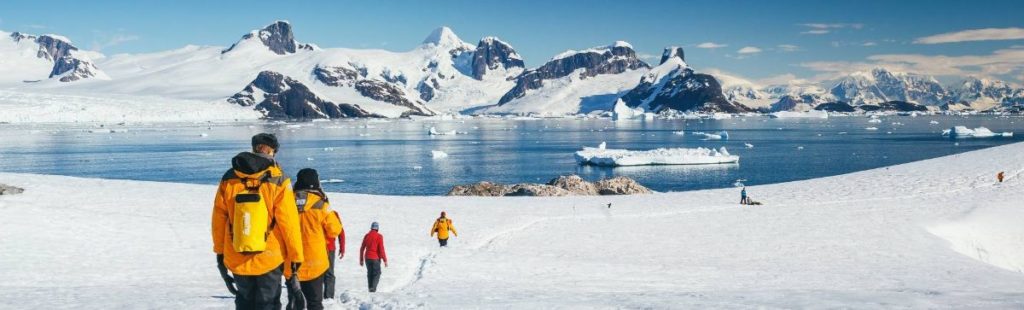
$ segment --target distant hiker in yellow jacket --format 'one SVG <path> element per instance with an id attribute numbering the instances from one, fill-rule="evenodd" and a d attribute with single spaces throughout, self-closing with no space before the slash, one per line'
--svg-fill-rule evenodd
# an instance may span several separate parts
<path id="1" fill-rule="evenodd" d="M 280 308 L 281 283 L 284 263 L 289 262 L 292 270 L 298 270 L 304 259 L 299 221 L 290 179 L 285 176 L 274 158 L 279 146 L 276 137 L 271 134 L 261 133 L 252 137 L 252 152 L 242 152 L 232 159 L 232 167 L 223 176 L 217 191 L 212 210 L 212 233 L 213 249 L 216 254 L 218 267 L 228 288 L 235 296 L 236 309 Z"/>
<path id="2" fill-rule="evenodd" d="M 321 188 L 317 170 L 306 168 L 298 172 L 294 188 L 296 203 L 301 225 L 304 259 L 301 270 L 297 273 L 301 292 L 304 298 L 304 303 L 298 299 L 291 299 L 299 304 L 289 305 L 291 309 L 302 309 L 319 310 L 323 309 L 324 289 L 324 276 L 330 265 L 325 236 L 332 239 L 338 236 L 342 229 L 339 219 L 331 209 L 328 198 Z M 294 274 L 290 268 L 286 268 L 284 277 L 289 278 Z M 299 292 L 288 292 L 293 295 Z"/>
<path id="3" fill-rule="evenodd" d="M 449 236 L 449 231 L 457 237 L 458 235 L 456 230 L 452 223 L 452 221 L 446 217 L 446 212 L 442 211 L 439 218 L 435 221 L 431 230 L 431 235 L 432 237 L 436 234 L 441 247 L 446 247 Z"/>

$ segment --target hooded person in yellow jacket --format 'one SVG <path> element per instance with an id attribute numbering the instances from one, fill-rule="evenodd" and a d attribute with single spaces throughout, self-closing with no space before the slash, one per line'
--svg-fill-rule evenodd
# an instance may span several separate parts
<path id="1" fill-rule="evenodd" d="M 235 294 L 235 304 L 237 309 L 280 309 L 281 283 L 284 263 L 289 262 L 292 270 L 301 270 L 300 266 L 304 259 L 298 213 L 290 179 L 286 177 L 274 159 L 279 146 L 276 137 L 271 134 L 261 133 L 252 137 L 252 152 L 240 153 L 232 159 L 232 167 L 223 176 L 217 191 L 212 212 L 212 233 L 213 249 L 216 254 L 218 266 L 229 290 Z"/>
<path id="2" fill-rule="evenodd" d="M 306 168 L 298 172 L 294 188 L 296 203 L 301 225 L 304 260 L 301 268 L 297 273 L 305 305 L 293 305 L 295 309 L 321 310 L 324 297 L 324 276 L 331 263 L 327 248 L 325 236 L 332 239 L 337 237 L 343 229 L 338 216 L 331 210 L 327 195 L 322 191 L 317 170 Z M 285 277 L 290 278 L 294 272 L 289 268 L 285 269 Z"/>
<path id="3" fill-rule="evenodd" d="M 449 231 L 457 237 L 458 235 L 456 230 L 453 225 L 451 219 L 446 218 L 446 212 L 442 211 L 439 218 L 435 221 L 431 230 L 431 235 L 432 237 L 436 234 L 441 247 L 446 247 L 449 236 Z"/>

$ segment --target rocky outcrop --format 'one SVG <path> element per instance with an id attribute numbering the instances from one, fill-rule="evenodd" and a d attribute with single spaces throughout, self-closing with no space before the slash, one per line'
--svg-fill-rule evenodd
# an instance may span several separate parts
<path id="1" fill-rule="evenodd" d="M 489 182 L 483 182 L 467 185 L 456 185 L 448 192 L 447 196 L 559 196 L 582 195 L 621 195 L 644 194 L 652 193 L 652 191 L 627 177 L 618 177 L 602 180 L 595 183 L 588 182 L 575 175 L 558 176 L 545 184 L 525 183 L 506 185 Z"/>
<path id="2" fill-rule="evenodd" d="M 633 179 L 626 177 L 621 176 L 612 178 L 601 180 L 596 183 L 597 192 L 601 195 L 623 195 L 646 194 L 652 193 L 651 190 L 641 185 Z"/>
<path id="3" fill-rule="evenodd" d="M 910 102 L 900 101 L 889 101 L 875 105 L 867 104 L 858 106 L 857 108 L 863 111 L 869 112 L 876 111 L 903 112 L 924 112 L 929 110 L 926 106 Z"/>
<path id="4" fill-rule="evenodd" d="M 636 87 L 625 94 L 621 99 L 631 108 L 642 107 L 645 111 L 659 113 L 666 110 L 673 110 L 681 112 L 720 112 L 735 113 L 746 112 L 750 109 L 740 104 L 727 100 L 717 79 L 710 75 L 696 73 L 684 63 L 680 57 L 670 58 L 643 77 Z"/>
<path id="5" fill-rule="evenodd" d="M 829 103 L 824 103 L 817 105 L 814 109 L 819 111 L 834 112 L 855 112 L 857 108 L 853 106 L 844 102 L 831 102 Z"/>
<path id="6" fill-rule="evenodd" d="M 273 71 L 262 71 L 250 84 L 227 100 L 228 102 L 245 106 L 252 106 L 269 118 L 288 118 L 303 119 L 326 118 L 377 117 L 382 116 L 368 112 L 357 105 L 331 102 L 317 95 L 301 82 Z"/>
<path id="7" fill-rule="evenodd" d="M 663 64 L 672 58 L 677 58 L 685 62 L 685 56 L 684 51 L 682 47 L 675 46 L 671 46 L 664 49 L 659 65 Z"/>
<path id="8" fill-rule="evenodd" d="M 473 54 L 473 58 L 471 63 L 472 75 L 476 80 L 481 80 L 489 70 L 521 68 L 525 66 L 522 59 L 511 46 L 495 37 L 486 37 L 480 40 Z"/>
<path id="9" fill-rule="evenodd" d="M 516 77 L 516 85 L 500 99 L 498 105 L 502 105 L 518 98 L 525 96 L 527 90 L 542 88 L 545 80 L 562 78 L 580 70 L 580 79 L 605 74 L 617 74 L 632 70 L 651 68 L 649 65 L 637 58 L 636 53 L 628 43 L 619 41 L 610 46 L 593 48 L 583 51 L 571 51 L 559 55 L 539 68 L 529 70 Z"/>
<path id="10" fill-rule="evenodd" d="M 0 195 L 8 195 L 19 194 L 23 192 L 25 191 L 21 188 L 16 187 L 3 184 L 0 184 Z"/>
<path id="11" fill-rule="evenodd" d="M 382 73 L 381 80 L 367 78 L 367 72 L 363 69 L 359 69 L 351 65 L 347 66 L 318 66 L 314 68 L 313 75 L 319 82 L 329 86 L 338 87 L 351 87 L 361 95 L 370 99 L 404 107 L 410 109 L 404 115 L 416 115 L 427 116 L 436 115 L 433 111 L 426 107 L 423 102 L 409 97 L 404 88 L 397 86 L 406 82 L 405 77 L 400 74 Z"/>
<path id="12" fill-rule="evenodd" d="M 315 46 L 308 44 L 301 44 L 295 41 L 291 25 L 286 21 L 277 21 L 259 30 L 255 30 L 243 36 L 240 41 L 234 44 L 221 52 L 226 53 L 232 51 L 243 42 L 250 40 L 258 40 L 271 51 L 279 55 L 295 53 L 299 50 L 314 50 Z"/>
<path id="13" fill-rule="evenodd" d="M 10 36 L 15 42 L 19 42 L 23 40 L 30 40 L 38 45 L 38 49 L 36 57 L 50 61 L 53 65 L 48 77 L 57 79 L 62 82 L 70 82 L 100 76 L 105 76 L 105 74 L 97 68 L 89 58 L 77 52 L 78 50 L 68 39 L 54 35 L 45 35 L 37 36 L 14 32 Z"/>

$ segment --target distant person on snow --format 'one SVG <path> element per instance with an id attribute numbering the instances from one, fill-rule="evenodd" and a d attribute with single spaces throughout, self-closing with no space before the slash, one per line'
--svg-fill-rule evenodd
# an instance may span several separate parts
<path id="1" fill-rule="evenodd" d="M 330 264 L 324 276 L 324 295 L 325 299 L 332 299 L 335 295 L 335 286 L 336 282 L 335 271 L 335 260 L 341 260 L 344 256 L 346 248 L 346 242 L 344 226 L 337 211 L 332 211 L 333 216 L 336 218 L 341 226 L 341 230 L 337 236 L 337 243 L 335 242 L 335 238 L 333 238 L 326 236 L 328 259 Z"/>
<path id="2" fill-rule="evenodd" d="M 743 205 L 749 204 L 749 200 L 745 187 L 743 187 L 741 191 L 741 199 L 740 203 Z"/>
<path id="3" fill-rule="evenodd" d="M 453 225 L 451 219 L 446 218 L 446 212 L 442 211 L 439 218 L 435 221 L 431 230 L 431 235 L 432 237 L 436 234 L 441 247 L 446 247 L 449 236 L 449 230 L 454 236 L 458 236 L 457 232 Z"/>
<path id="4" fill-rule="evenodd" d="M 999 183 L 1002 183 L 1004 179 L 1004 173 L 1005 172 L 1001 171 L 997 173 L 997 179 Z"/>
<path id="5" fill-rule="evenodd" d="M 381 265 L 382 261 L 385 268 L 389 265 L 385 251 L 383 237 L 379 232 L 379 223 L 374 221 L 371 225 L 371 230 L 365 235 L 359 252 L 360 258 L 360 266 L 365 265 L 367 269 L 368 287 L 370 292 L 376 292 L 377 287 L 382 272 Z"/>
<path id="6" fill-rule="evenodd" d="M 325 237 L 332 240 L 339 235 L 342 229 L 341 223 L 335 213 L 331 209 L 328 198 L 321 188 L 317 170 L 306 168 L 298 172 L 294 186 L 295 200 L 301 226 L 303 251 L 305 259 L 302 263 L 302 268 L 297 272 L 300 289 L 304 299 L 304 304 L 289 305 L 291 309 L 302 309 L 319 310 L 323 308 L 325 274 L 329 269 L 333 255 L 329 255 Z M 285 277 L 290 279 L 293 273 L 290 267 L 285 269 Z"/>
<path id="7" fill-rule="evenodd" d="M 218 267 L 229 290 L 235 294 L 235 304 L 237 309 L 280 309 L 281 286 L 284 262 L 290 263 L 290 270 L 298 270 L 304 259 L 298 213 L 290 181 L 283 173 L 274 158 L 279 146 L 276 136 L 262 132 L 252 137 L 252 152 L 239 153 L 232 160 L 232 167 L 222 176 L 213 205 L 212 218 L 212 239 Z"/>

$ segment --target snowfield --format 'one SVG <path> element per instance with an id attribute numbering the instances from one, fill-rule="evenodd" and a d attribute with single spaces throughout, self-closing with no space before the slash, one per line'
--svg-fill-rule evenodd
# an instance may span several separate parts
<path id="1" fill-rule="evenodd" d="M 589 197 L 511 198 L 380 196 L 333 193 L 329 196 L 342 217 L 349 238 L 347 255 L 338 264 L 339 297 L 328 309 L 489 308 L 1024 308 L 1024 233 L 1019 195 L 1024 186 L 1024 142 L 934 159 L 825 178 L 746 188 L 752 197 L 764 206 L 739 206 L 738 188 L 620 197 L 598 196 Z M 217 273 L 209 235 L 211 202 L 215 186 L 0 173 L 0 183 L 24 187 L 24 194 L 0 197 L 0 278 L 0 298 L 4 307 L 38 309 L 72 308 L 77 309 L 143 308 L 172 309 L 229 308 L 233 303 Z M 354 256 L 362 236 L 372 221 L 380 221 L 392 267 L 385 269 L 378 294 L 367 294 L 365 275 Z M 448 212 L 461 234 L 444 250 L 429 235 L 429 226 L 442 209 Z M 996 172 L 1006 171 L 1006 183 L 995 183 Z M 302 167 L 285 167 L 290 174 Z"/>

